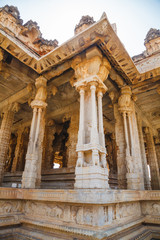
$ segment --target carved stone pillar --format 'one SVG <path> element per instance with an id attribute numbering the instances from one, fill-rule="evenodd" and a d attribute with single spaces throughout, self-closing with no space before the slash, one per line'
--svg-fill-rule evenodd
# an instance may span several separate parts
<path id="1" fill-rule="evenodd" d="M 41 173 L 42 151 L 42 146 L 44 134 L 45 124 L 45 110 L 47 105 L 45 101 L 46 101 L 47 95 L 46 85 L 47 81 L 44 77 L 39 77 L 36 80 L 35 86 L 36 84 L 37 92 L 35 98 L 31 103 L 31 107 L 33 108 L 33 116 L 31 124 L 30 134 L 26 158 L 25 168 L 22 177 L 22 188 L 32 188 L 39 187 L 41 180 Z"/>
<path id="2" fill-rule="evenodd" d="M 119 106 L 119 110 L 122 115 L 124 128 L 125 149 L 125 158 L 127 170 L 126 176 L 127 180 L 127 188 L 130 189 L 144 189 L 144 184 L 142 166 L 140 151 L 139 140 L 137 125 L 135 111 L 134 107 L 134 103 L 131 99 L 131 90 L 129 86 L 126 86 L 121 89 L 121 95 L 118 102 Z"/>
<path id="3" fill-rule="evenodd" d="M 137 119 L 137 121 L 139 133 L 140 148 L 141 150 L 141 156 L 143 168 L 144 184 L 146 190 L 150 190 L 151 189 L 151 185 L 150 182 L 148 169 L 146 155 L 144 141 L 143 133 L 142 128 L 142 121 L 139 116 Z"/>
<path id="4" fill-rule="evenodd" d="M 71 113 L 70 119 L 70 123 L 69 127 L 67 131 L 69 135 L 68 138 L 68 140 L 66 144 L 67 148 L 67 159 L 68 157 L 67 167 L 74 167 L 76 166 L 77 156 L 76 148 L 78 137 L 78 130 L 79 116 L 78 112 L 75 112 Z"/>
<path id="5" fill-rule="evenodd" d="M 155 146 L 157 159 L 159 170 L 160 173 L 160 138 L 158 137 L 156 137 L 155 142 Z"/>
<path id="6" fill-rule="evenodd" d="M 72 66 L 75 71 L 76 82 L 74 84 L 77 90 L 80 94 L 80 108 L 78 141 L 77 146 L 78 158 L 75 172 L 76 176 L 75 183 L 75 188 L 109 188 L 108 181 L 108 172 L 106 160 L 106 151 L 104 141 L 103 125 L 102 102 L 102 97 L 103 93 L 105 93 L 107 89 L 103 82 L 107 78 L 109 71 L 111 67 L 108 61 L 104 58 L 99 50 L 95 47 L 86 52 L 86 58 L 82 60 L 79 56 L 73 62 Z M 97 105 L 97 100 L 98 102 L 98 108 Z"/>
<path id="7" fill-rule="evenodd" d="M 23 126 L 19 128 L 17 132 L 17 142 L 15 150 L 15 155 L 13 160 L 12 169 L 11 167 L 11 172 L 22 171 L 24 170 L 25 160 L 26 153 L 28 144 L 29 136 L 29 127 L 23 127 Z"/>
<path id="8" fill-rule="evenodd" d="M 126 156 L 126 150 L 125 152 L 126 146 L 124 132 L 124 126 L 122 117 L 118 109 L 119 109 L 119 107 L 117 103 L 114 104 L 114 108 L 115 126 L 115 139 L 117 147 L 117 164 L 118 182 L 118 188 L 121 189 L 126 189 L 127 187 L 126 174 L 127 172 L 125 160 Z"/>
<path id="9" fill-rule="evenodd" d="M 156 153 L 153 137 L 153 135 L 151 131 L 152 130 L 147 127 L 144 128 L 144 129 L 146 137 L 146 141 L 147 149 L 148 157 L 147 155 L 149 166 L 150 166 L 151 178 L 151 184 L 152 190 L 156 190 L 160 189 L 160 177 L 158 165 Z"/>
<path id="10" fill-rule="evenodd" d="M 0 132 L 0 184 L 1 184 L 3 180 L 4 168 L 7 152 L 8 150 L 11 133 L 11 130 L 14 118 L 14 113 L 18 111 L 19 109 L 19 104 L 17 103 L 16 103 L 9 105 L 4 111 L 3 119 L 2 122 Z"/>
<path id="11" fill-rule="evenodd" d="M 15 150 L 15 154 L 12 165 L 11 172 L 16 172 L 18 161 L 19 154 L 22 146 L 21 145 L 22 139 L 22 135 L 24 130 L 23 128 L 19 128 L 17 132 L 17 142 Z"/>

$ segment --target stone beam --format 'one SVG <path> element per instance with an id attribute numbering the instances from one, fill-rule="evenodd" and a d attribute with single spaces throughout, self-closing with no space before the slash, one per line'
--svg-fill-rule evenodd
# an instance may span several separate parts
<path id="1" fill-rule="evenodd" d="M 74 71 L 73 70 L 69 70 L 67 71 L 61 75 L 60 76 L 56 76 L 55 78 L 48 82 L 48 88 L 49 88 L 53 85 L 57 87 L 58 87 L 66 83 L 67 82 L 71 82 L 69 81 L 73 78 L 74 74 Z M 60 75 L 63 71 L 61 73 L 59 72 L 56 73 L 58 74 L 60 73 Z M 43 76 L 45 76 L 44 74 Z"/>
<path id="2" fill-rule="evenodd" d="M 48 71 L 42 75 L 48 80 L 49 80 L 56 77 L 57 76 L 61 75 L 62 73 L 70 68 L 71 68 L 71 60 L 69 60 L 65 62 L 60 65 L 56 66 L 58 67 L 53 68 L 49 71 Z"/>
<path id="3" fill-rule="evenodd" d="M 48 118 L 53 118 L 57 116 L 62 115 L 69 112 L 72 112 L 78 109 L 79 107 L 79 103 L 77 102 L 75 102 L 69 105 L 56 110 L 55 111 L 50 113 L 47 117 Z"/>
<path id="4" fill-rule="evenodd" d="M 132 85 L 132 92 L 135 94 L 139 94 L 143 93 L 147 91 L 157 89 L 155 88 L 159 87 L 160 83 L 159 77 L 158 79 L 153 78 L 155 79 L 151 78 L 153 79 L 149 79 L 146 81 L 140 82 L 136 84 Z"/>
<path id="5" fill-rule="evenodd" d="M 142 112 L 142 111 L 135 102 L 135 109 L 139 116 L 146 125 L 147 126 L 151 128 L 153 132 L 153 135 L 157 135 L 158 133 L 157 134 L 157 129 L 153 127 L 153 124 L 152 124 L 150 119 L 143 113 L 145 112 Z"/>
<path id="6" fill-rule="evenodd" d="M 29 85 L 25 88 L 14 94 L 1 102 L 0 103 L 0 110 L 1 110 L 5 107 L 10 104 L 21 100 L 25 97 L 30 94 L 33 88 L 31 84 L 27 84 Z M 23 101 L 19 102 L 22 103 L 23 103 Z"/>

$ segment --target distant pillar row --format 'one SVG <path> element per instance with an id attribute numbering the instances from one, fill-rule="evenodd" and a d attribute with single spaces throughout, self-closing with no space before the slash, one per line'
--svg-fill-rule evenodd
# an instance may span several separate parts
<path id="1" fill-rule="evenodd" d="M 75 172 L 76 177 L 75 180 L 75 188 L 109 188 L 108 179 L 108 172 L 106 160 L 105 138 L 104 137 L 103 122 L 102 101 L 103 93 L 105 93 L 107 89 L 103 82 L 108 76 L 111 67 L 108 61 L 104 58 L 99 50 L 95 47 L 87 51 L 85 59 L 75 58 L 72 64 L 72 66 L 75 71 L 75 80 L 74 85 L 79 92 L 80 96 L 80 104 L 79 127 L 77 149 L 78 157 Z"/>
<path id="2" fill-rule="evenodd" d="M 31 103 L 31 107 L 33 108 L 33 115 L 31 124 L 29 141 L 27 150 L 25 168 L 22 177 L 22 188 L 31 188 L 40 187 L 41 179 L 41 174 L 42 152 L 42 144 L 44 136 L 45 126 L 45 120 L 44 116 L 45 114 L 45 110 L 47 105 L 46 101 L 47 95 L 46 85 L 47 81 L 44 77 L 40 77 L 36 79 L 36 83 L 35 83 L 37 90 L 35 98 Z"/>
<path id="3" fill-rule="evenodd" d="M 151 184 L 152 190 L 156 190 L 160 189 L 160 177 L 158 164 L 157 159 L 155 146 L 153 138 L 153 135 L 151 129 L 149 127 L 145 127 L 144 132 L 145 130 L 146 141 L 147 149 L 148 157 L 147 155 L 149 166 L 150 166 L 151 180 Z"/>
<path id="4" fill-rule="evenodd" d="M 0 132 L 0 184 L 1 184 L 3 180 L 4 168 L 5 163 L 9 146 L 10 139 L 11 135 L 11 131 L 13 123 L 15 111 L 16 113 L 19 109 L 19 104 L 17 103 L 13 103 L 15 104 L 10 104 L 4 111 L 3 119 L 2 122 Z"/>
<path id="5" fill-rule="evenodd" d="M 140 144 L 141 154 L 142 164 L 143 168 L 144 182 L 144 186 L 146 190 L 151 190 L 151 186 L 149 177 L 149 173 L 147 163 L 146 153 L 145 151 L 144 138 L 142 128 L 142 121 L 140 117 L 138 117 L 137 120 L 138 125 L 139 137 Z"/>

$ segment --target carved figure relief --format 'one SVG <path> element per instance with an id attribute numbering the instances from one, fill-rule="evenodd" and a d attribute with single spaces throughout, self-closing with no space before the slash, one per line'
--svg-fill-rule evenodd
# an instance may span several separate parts
<path id="1" fill-rule="evenodd" d="M 150 216 L 155 215 L 159 215 L 160 211 L 160 203 L 157 201 L 152 201 L 144 203 L 142 205 L 142 213 L 145 215 L 152 215 Z"/>
<path id="2" fill-rule="evenodd" d="M 6 214 L 17 213 L 22 211 L 22 203 L 19 201 L 12 201 L 14 200 L 10 201 L 2 201 L 1 199 L 0 204 L 0 215 L 2 214 Z"/>

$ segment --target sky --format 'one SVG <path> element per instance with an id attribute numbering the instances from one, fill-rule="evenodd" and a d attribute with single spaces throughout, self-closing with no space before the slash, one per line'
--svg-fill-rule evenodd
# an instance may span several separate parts
<path id="1" fill-rule="evenodd" d="M 24 23 L 31 19 L 37 22 L 39 26 L 42 33 L 43 38 L 50 40 L 58 39 L 59 45 L 71 38 L 74 34 L 74 28 L 79 22 L 82 16 L 88 15 L 94 18 L 97 22 L 105 11 L 110 22 L 111 23 L 116 23 L 117 27 L 117 33 L 121 41 L 124 45 L 130 56 L 133 56 L 141 53 L 145 50 L 144 41 L 146 35 L 150 28 L 155 28 L 160 29 L 160 0 L 0 0 L 0 7 L 7 5 L 17 6 L 20 12 L 21 19 L 23 19 Z"/>

